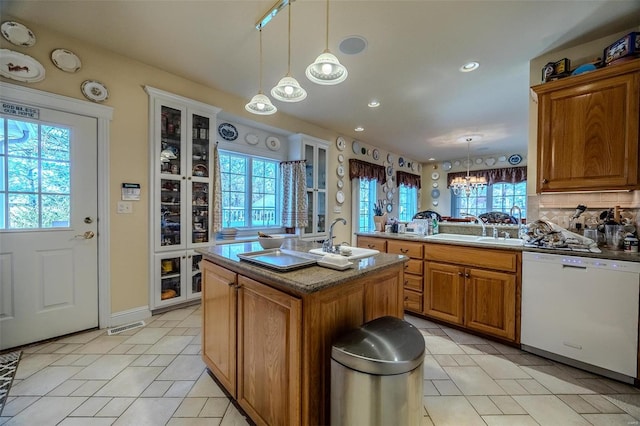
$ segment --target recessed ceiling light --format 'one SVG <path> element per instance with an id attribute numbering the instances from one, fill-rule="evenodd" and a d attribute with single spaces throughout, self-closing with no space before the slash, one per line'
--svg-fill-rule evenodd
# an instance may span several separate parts
<path id="1" fill-rule="evenodd" d="M 432 157 L 427 160 L 429 161 L 435 161 L 436 159 Z"/>
<path id="2" fill-rule="evenodd" d="M 346 38 L 341 41 L 339 45 L 339 49 L 343 54 L 353 55 L 358 54 L 365 50 L 368 44 L 366 39 L 363 36 L 354 35 Z"/>
<path id="3" fill-rule="evenodd" d="M 364 127 L 360 126 L 359 126 L 354 129 L 356 132 L 360 132 L 364 131 Z"/>
<path id="4" fill-rule="evenodd" d="M 368 103 L 368 107 L 372 108 L 376 108 L 376 107 L 380 106 L 380 102 L 377 100 L 372 100 Z"/>
<path id="5" fill-rule="evenodd" d="M 469 62 L 460 67 L 460 71 L 463 72 L 470 72 L 475 70 L 481 65 L 477 62 L 473 61 L 471 62 Z"/>

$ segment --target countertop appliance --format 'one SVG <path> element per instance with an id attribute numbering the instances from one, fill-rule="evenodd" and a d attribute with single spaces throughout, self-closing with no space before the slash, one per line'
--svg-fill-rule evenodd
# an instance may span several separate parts
<path id="1" fill-rule="evenodd" d="M 521 343 L 524 350 L 625 382 L 632 383 L 637 374 L 638 350 L 638 333 L 640 281 L 640 263 L 545 253 L 523 252 L 522 289 Z"/>

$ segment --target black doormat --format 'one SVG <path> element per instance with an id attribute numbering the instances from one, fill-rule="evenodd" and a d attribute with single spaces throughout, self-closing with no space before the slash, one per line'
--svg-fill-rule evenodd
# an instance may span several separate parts
<path id="1" fill-rule="evenodd" d="M 16 372 L 22 351 L 16 351 L 0 355 L 0 415 L 2 414 L 8 394 Z"/>

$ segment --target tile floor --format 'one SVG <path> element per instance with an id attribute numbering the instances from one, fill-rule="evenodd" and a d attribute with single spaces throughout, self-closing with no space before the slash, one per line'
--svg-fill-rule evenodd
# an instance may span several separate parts
<path id="1" fill-rule="evenodd" d="M 246 420 L 229 401 L 207 373 L 200 357 L 201 310 L 197 305 L 151 317 L 146 326 L 109 337 L 104 330 L 92 331 L 25 348 L 8 400 L 0 421 L 0 425 L 137 425 L 247 425 Z M 424 374 L 424 425 L 480 426 L 507 425 L 554 425 L 640 425 L 640 390 L 631 386 L 547 360 L 525 352 L 414 317 L 406 317 L 424 334 L 427 350 Z"/>

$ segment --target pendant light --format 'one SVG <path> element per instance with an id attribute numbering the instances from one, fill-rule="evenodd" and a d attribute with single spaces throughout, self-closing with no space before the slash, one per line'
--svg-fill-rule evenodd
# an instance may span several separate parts
<path id="1" fill-rule="evenodd" d="M 295 78 L 291 76 L 291 3 L 289 3 L 288 8 L 288 64 L 287 73 L 271 91 L 271 95 L 277 100 L 285 102 L 298 102 L 304 100 L 307 96 L 307 92 L 303 89 Z"/>
<path id="2" fill-rule="evenodd" d="M 485 178 L 481 176 L 470 176 L 470 166 L 471 162 L 470 157 L 470 143 L 481 138 L 478 136 L 467 136 L 463 138 L 467 143 L 468 147 L 467 164 L 467 173 L 465 177 L 457 177 L 453 179 L 450 185 L 455 195 L 458 195 L 463 192 L 468 198 L 472 192 L 475 194 L 483 187 L 487 185 L 487 182 Z"/>
<path id="3" fill-rule="evenodd" d="M 259 78 L 259 89 L 258 93 L 252 98 L 250 102 L 245 105 L 245 109 L 251 113 L 259 115 L 269 115 L 273 114 L 277 112 L 277 108 L 272 104 L 270 100 L 267 96 L 263 94 L 262 89 L 262 28 L 260 28 L 260 55 Z"/>
<path id="4" fill-rule="evenodd" d="M 306 75 L 308 79 L 315 83 L 322 85 L 333 85 L 338 84 L 346 80 L 348 73 L 346 68 L 338 61 L 337 57 L 330 52 L 328 47 L 329 43 L 329 0 L 327 0 L 326 13 L 326 47 L 323 53 L 320 54 L 313 63 L 308 66 L 306 70 Z"/>

